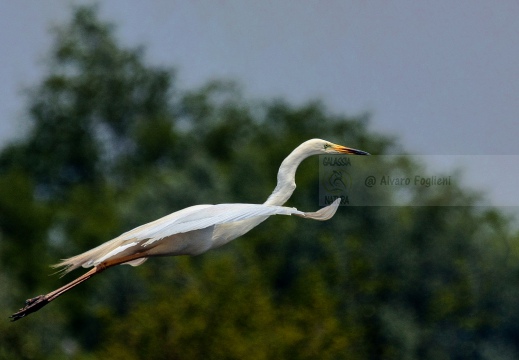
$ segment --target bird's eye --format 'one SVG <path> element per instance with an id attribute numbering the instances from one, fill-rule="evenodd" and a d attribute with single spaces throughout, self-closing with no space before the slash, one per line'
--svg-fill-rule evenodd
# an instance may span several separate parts
<path id="1" fill-rule="evenodd" d="M 331 147 L 331 145 L 327 143 L 325 144 L 324 145 L 324 150 L 329 149 L 327 148 Z"/>

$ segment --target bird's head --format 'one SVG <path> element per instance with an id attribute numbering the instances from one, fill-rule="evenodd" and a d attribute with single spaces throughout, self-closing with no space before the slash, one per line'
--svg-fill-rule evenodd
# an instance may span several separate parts
<path id="1" fill-rule="evenodd" d="M 370 155 L 369 153 L 364 151 L 336 144 L 325 140 L 319 139 L 313 139 L 308 141 L 307 142 L 308 146 L 312 148 L 316 153 L 335 154 L 360 155 Z"/>

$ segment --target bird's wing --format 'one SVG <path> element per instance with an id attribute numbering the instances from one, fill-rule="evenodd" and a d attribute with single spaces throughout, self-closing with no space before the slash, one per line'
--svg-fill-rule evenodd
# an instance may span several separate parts
<path id="1" fill-rule="evenodd" d="M 148 239 L 142 246 L 146 246 L 156 241 L 174 234 L 187 232 L 201 229 L 216 225 L 231 223 L 256 217 L 261 217 L 275 215 L 291 215 L 296 214 L 304 217 L 304 213 L 294 208 L 278 206 L 272 206 L 260 204 L 244 204 L 237 203 L 233 204 L 221 204 L 215 205 L 173 220 L 158 223 L 137 235 L 137 239 Z"/>
<path id="2" fill-rule="evenodd" d="M 295 208 L 280 206 L 276 206 L 261 204 L 244 204 L 240 203 L 209 205 L 198 205 L 189 207 L 173 213 L 124 233 L 115 239 L 131 241 L 148 240 L 145 245 L 172 235 L 201 229 L 216 225 L 244 220 L 256 217 L 279 215 L 296 215 L 307 218 L 318 220 L 326 220 L 332 217 L 335 213 L 340 202 L 339 198 L 331 204 L 323 208 L 316 212 L 302 212 Z"/>
<path id="3" fill-rule="evenodd" d="M 293 208 L 255 204 L 243 204 L 236 203 L 232 204 L 204 205 L 193 206 L 176 212 L 151 222 L 138 227 L 122 234 L 118 237 L 98 247 L 99 248 L 83 266 L 89 266 L 103 261 L 121 253 L 125 250 L 138 245 L 146 247 L 164 238 L 174 235 L 198 230 L 221 224 L 234 222 L 261 216 L 279 215 L 280 214 L 287 215 L 296 214 L 304 217 L 304 213 Z"/>
<path id="4" fill-rule="evenodd" d="M 306 213 L 293 208 L 260 204 L 234 204 L 200 205 L 193 206 L 176 212 L 146 224 L 124 233 L 118 237 L 82 254 L 65 260 L 54 266 L 58 267 L 62 266 L 66 267 L 65 271 L 68 272 L 80 266 L 86 267 L 91 266 L 100 259 L 106 259 L 136 245 L 147 246 L 159 240 L 173 235 L 202 229 L 221 224 L 225 224 L 258 217 L 277 215 L 294 215 L 319 220 L 325 220 L 333 216 L 339 204 L 339 199 L 332 204 L 313 213 Z"/>
<path id="5" fill-rule="evenodd" d="M 179 233 L 183 233 L 201 229 L 216 225 L 235 222 L 252 218 L 276 215 L 296 215 L 307 218 L 318 220 L 326 220 L 332 217 L 335 213 L 340 202 L 340 198 L 330 205 L 321 209 L 316 212 L 310 212 L 306 213 L 293 208 L 260 204 L 219 204 L 208 207 L 189 213 L 184 216 L 173 219 L 165 219 L 157 222 L 137 234 L 133 234 L 136 240 L 148 239 L 143 245 L 143 247 L 163 238 Z"/>

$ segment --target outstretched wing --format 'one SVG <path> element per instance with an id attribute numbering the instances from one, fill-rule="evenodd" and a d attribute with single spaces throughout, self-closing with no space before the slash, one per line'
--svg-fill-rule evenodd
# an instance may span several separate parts
<path id="1" fill-rule="evenodd" d="M 229 223 L 260 217 L 276 215 L 297 215 L 304 216 L 304 213 L 294 208 L 279 206 L 272 206 L 260 204 L 245 204 L 236 203 L 232 204 L 219 204 L 194 212 L 185 215 L 172 221 L 159 222 L 136 235 L 137 239 L 148 239 L 143 245 L 146 246 L 165 237 L 175 234 L 206 228 L 211 226 Z"/>
<path id="2" fill-rule="evenodd" d="M 65 272 L 69 272 L 80 266 L 87 267 L 92 266 L 101 260 L 110 258 L 129 248 L 138 245 L 145 247 L 164 238 L 177 234 L 203 229 L 217 225 L 235 222 L 252 218 L 276 215 L 294 215 L 319 220 L 325 220 L 333 216 L 340 202 L 336 201 L 334 203 L 314 213 L 305 213 L 294 208 L 257 204 L 235 204 L 197 205 L 181 210 L 131 230 L 122 234 L 118 237 L 84 253 L 62 261 L 54 267 L 65 267 Z M 137 265 L 143 262 L 139 259 L 131 265 Z"/>

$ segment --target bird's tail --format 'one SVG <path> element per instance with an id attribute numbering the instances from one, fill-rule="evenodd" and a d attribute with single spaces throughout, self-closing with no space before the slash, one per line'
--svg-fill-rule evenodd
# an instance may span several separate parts
<path id="1" fill-rule="evenodd" d="M 51 265 L 50 267 L 60 269 L 56 272 L 63 276 L 68 273 L 80 267 L 84 267 L 86 268 L 94 266 L 94 260 L 99 258 L 120 245 L 116 240 L 118 239 L 114 239 L 92 249 L 80 254 L 66 259 L 62 259 L 62 261 L 56 264 Z"/>
<path id="2" fill-rule="evenodd" d="M 90 261 L 96 252 L 92 251 L 97 249 L 95 247 L 94 249 L 78 255 L 66 259 L 62 259 L 59 263 L 57 263 L 50 266 L 59 270 L 57 272 L 62 276 L 84 265 Z"/>

